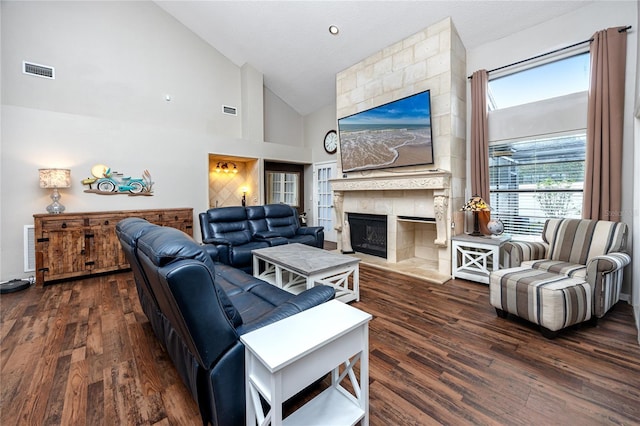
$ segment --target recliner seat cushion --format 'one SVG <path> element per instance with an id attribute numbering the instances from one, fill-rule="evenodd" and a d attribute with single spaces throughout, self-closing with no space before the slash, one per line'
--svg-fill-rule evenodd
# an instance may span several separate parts
<path id="1" fill-rule="evenodd" d="M 216 263 L 216 284 L 221 286 L 229 296 L 242 292 L 250 292 L 254 287 L 265 284 L 265 282 L 245 272 L 231 266 L 219 263 Z"/>
<path id="2" fill-rule="evenodd" d="M 297 243 L 299 243 L 314 246 L 316 241 L 316 240 L 315 236 L 311 235 L 296 235 L 288 239 L 290 244 Z"/>
<path id="3" fill-rule="evenodd" d="M 535 260 L 533 261 L 525 261 L 521 263 L 521 266 L 526 266 L 532 268 L 567 276 L 585 279 L 587 271 L 586 265 L 560 261 L 550 260 Z"/>

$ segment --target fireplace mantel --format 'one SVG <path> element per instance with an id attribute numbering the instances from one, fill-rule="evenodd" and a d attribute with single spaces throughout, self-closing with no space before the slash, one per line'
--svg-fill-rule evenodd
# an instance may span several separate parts
<path id="1" fill-rule="evenodd" d="M 347 201 L 365 198 L 369 200 L 374 200 L 373 205 L 381 206 L 393 200 L 383 195 L 362 195 L 374 191 L 387 193 L 392 192 L 404 193 L 408 191 L 416 191 L 416 200 L 425 197 L 432 199 L 433 211 L 424 211 L 425 218 L 435 218 L 436 232 L 436 237 L 432 244 L 441 249 L 446 249 L 449 244 L 449 208 L 451 173 L 443 170 L 407 173 L 394 173 L 378 175 L 350 177 L 330 180 L 334 195 L 334 205 L 337 221 L 335 228 L 338 232 L 339 243 L 344 253 L 351 251 L 350 234 L 349 224 L 345 213 L 345 205 L 350 205 L 347 211 L 355 213 L 376 213 L 371 211 L 359 211 L 354 208 L 354 201 Z M 439 269 L 443 272 L 448 271 L 449 266 L 445 260 Z M 390 251 L 388 260 L 393 261 L 399 257 Z M 405 214 L 406 213 L 391 213 L 390 219 L 394 221 L 398 219 L 394 215 Z M 410 197 L 410 194 L 404 194 L 401 198 Z M 408 216 L 417 216 L 409 212 Z M 389 206 L 388 211 L 393 209 Z"/>
<path id="2" fill-rule="evenodd" d="M 394 174 L 393 176 L 385 175 L 354 177 L 330 180 L 333 191 L 348 191 L 387 190 L 407 190 L 446 189 L 450 188 L 451 173 L 437 169 L 433 171 L 421 172 L 406 174 Z"/>

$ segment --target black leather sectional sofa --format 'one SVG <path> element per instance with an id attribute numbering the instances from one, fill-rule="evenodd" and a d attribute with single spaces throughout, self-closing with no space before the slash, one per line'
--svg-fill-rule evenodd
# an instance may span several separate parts
<path id="1" fill-rule="evenodd" d="M 324 227 L 301 227 L 296 209 L 288 205 L 282 204 L 269 204 L 264 206 L 234 207 L 225 207 L 215 208 L 199 214 L 199 218 L 203 243 L 212 244 L 217 248 L 220 262 L 230 265 L 248 272 L 252 272 L 252 250 L 267 247 L 291 243 L 301 243 L 316 247 L 323 248 L 324 240 Z"/>
<path id="2" fill-rule="evenodd" d="M 133 271 L 140 302 L 154 332 L 163 345 L 184 382 L 198 405 L 204 424 L 221 425 L 245 425 L 244 347 L 238 336 L 333 299 L 335 292 L 332 287 L 319 285 L 298 295 L 294 295 L 258 279 L 238 269 L 212 261 L 218 257 L 216 247 L 196 243 L 191 237 L 174 228 L 157 226 L 139 218 L 129 218 L 117 223 L 116 232 Z"/>

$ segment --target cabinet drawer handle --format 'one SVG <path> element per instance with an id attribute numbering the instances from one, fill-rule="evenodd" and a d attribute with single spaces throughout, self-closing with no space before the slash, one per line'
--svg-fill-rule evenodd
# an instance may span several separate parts
<path id="1" fill-rule="evenodd" d="M 105 220 L 104 223 L 104 225 L 109 225 L 109 220 Z"/>
<path id="2" fill-rule="evenodd" d="M 67 224 L 66 223 L 62 223 L 61 227 L 64 229 L 67 228 Z"/>

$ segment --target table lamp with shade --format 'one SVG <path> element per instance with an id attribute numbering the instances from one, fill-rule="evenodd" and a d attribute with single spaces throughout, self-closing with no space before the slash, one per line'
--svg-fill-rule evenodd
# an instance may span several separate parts
<path id="1" fill-rule="evenodd" d="M 474 227 L 473 232 L 468 235 L 475 236 L 482 236 L 484 235 L 480 232 L 479 225 L 478 213 L 481 211 L 490 211 L 490 207 L 481 197 L 477 195 L 473 195 L 461 209 L 461 211 L 471 211 L 473 215 L 474 219 Z"/>
<path id="2" fill-rule="evenodd" d="M 46 209 L 48 213 L 57 214 L 64 212 L 65 208 L 62 204 L 59 203 L 60 197 L 58 190 L 58 188 L 69 188 L 71 183 L 70 176 L 70 169 L 39 169 L 39 177 L 40 187 L 48 189 L 52 188 L 53 190 L 51 197 L 53 201 Z"/>

